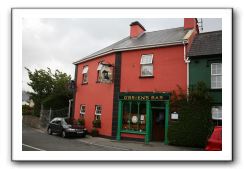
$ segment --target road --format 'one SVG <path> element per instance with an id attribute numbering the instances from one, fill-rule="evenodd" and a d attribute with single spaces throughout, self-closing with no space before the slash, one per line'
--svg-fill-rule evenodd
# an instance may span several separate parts
<path id="1" fill-rule="evenodd" d="M 44 131 L 36 129 L 31 128 L 23 125 L 22 134 L 22 150 L 25 151 L 202 151 L 202 149 L 196 148 L 185 147 L 181 147 L 166 145 L 162 142 L 151 142 L 148 145 L 143 142 L 129 141 L 119 141 L 101 138 L 100 137 L 72 138 L 63 138 L 59 136 L 55 135 L 49 135 Z"/>
<path id="2" fill-rule="evenodd" d="M 114 151 L 119 150 L 114 147 L 105 146 L 95 145 L 88 144 L 82 141 L 82 138 L 63 138 L 59 136 L 55 135 L 49 135 L 46 133 L 40 130 L 31 128 L 26 126 L 23 126 L 22 133 L 22 150 L 25 151 Z"/>

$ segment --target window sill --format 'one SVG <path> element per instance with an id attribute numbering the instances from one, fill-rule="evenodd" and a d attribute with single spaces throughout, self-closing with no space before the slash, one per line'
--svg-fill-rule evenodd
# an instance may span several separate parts
<path id="1" fill-rule="evenodd" d="M 128 130 L 122 130 L 119 132 L 124 133 L 135 134 L 139 134 L 144 135 L 147 133 L 145 131 L 141 131 L 140 133 L 140 131 Z"/>
<path id="2" fill-rule="evenodd" d="M 112 84 L 114 82 L 112 81 L 106 81 L 108 82 L 104 81 L 105 82 L 100 81 L 96 81 L 96 83 L 101 84 Z"/>
<path id="3" fill-rule="evenodd" d="M 209 89 L 210 93 L 212 91 L 222 91 L 222 88 L 212 88 L 214 89 Z"/>
<path id="4" fill-rule="evenodd" d="M 88 85 L 88 82 L 84 83 L 81 83 L 81 85 Z"/>
<path id="5" fill-rule="evenodd" d="M 144 78 L 154 78 L 154 76 L 140 76 L 138 77 L 143 79 Z"/>

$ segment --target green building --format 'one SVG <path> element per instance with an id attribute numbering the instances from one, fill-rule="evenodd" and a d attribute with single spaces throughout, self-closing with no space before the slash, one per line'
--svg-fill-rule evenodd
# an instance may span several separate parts
<path id="1" fill-rule="evenodd" d="M 188 54 L 190 60 L 189 69 L 189 87 L 193 87 L 198 81 L 204 81 L 209 88 L 209 92 L 213 99 L 212 106 L 212 117 L 218 126 L 222 124 L 222 31 L 215 31 L 213 32 L 208 32 L 199 34 L 194 40 L 192 44 L 191 48 Z"/>

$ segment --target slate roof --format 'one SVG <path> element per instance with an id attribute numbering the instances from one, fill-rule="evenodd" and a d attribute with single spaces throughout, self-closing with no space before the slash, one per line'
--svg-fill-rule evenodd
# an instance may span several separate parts
<path id="1" fill-rule="evenodd" d="M 208 32 L 199 34 L 193 41 L 192 45 L 188 54 L 189 57 L 202 56 L 218 54 L 222 54 L 222 31 L 214 31 L 212 32 Z"/>
<path id="2" fill-rule="evenodd" d="M 127 37 L 111 45 L 81 59 L 81 60 L 74 62 L 74 64 L 77 64 L 82 62 L 88 60 L 101 56 L 105 54 L 111 53 L 119 51 L 131 50 L 143 48 L 149 48 L 157 46 L 163 46 L 173 44 L 182 44 L 184 37 L 187 33 L 190 30 L 184 30 L 184 27 L 178 27 L 180 28 L 175 28 L 162 30 L 150 32 L 145 32 L 137 38 L 133 38 Z"/>

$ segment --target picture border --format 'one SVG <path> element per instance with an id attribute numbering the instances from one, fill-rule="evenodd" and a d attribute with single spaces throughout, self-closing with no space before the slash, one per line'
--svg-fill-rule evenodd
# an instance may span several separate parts
<path id="1" fill-rule="evenodd" d="M 95 9 L 99 10 L 100 9 L 110 10 L 111 9 L 143 9 L 148 9 L 171 10 L 169 9 L 178 10 L 176 9 L 183 10 L 190 10 L 194 9 L 205 10 L 218 10 L 216 9 L 226 10 L 230 11 L 231 19 L 231 33 L 231 40 L 231 45 L 230 49 L 233 57 L 233 42 L 232 44 L 233 38 L 233 9 L 231 8 L 11 8 L 11 160 L 14 161 L 82 161 L 87 162 L 85 161 L 99 162 L 103 161 L 112 162 L 132 162 L 130 161 L 137 162 L 147 161 L 154 162 L 163 162 L 161 161 L 175 162 L 190 161 L 188 162 L 197 161 L 232 161 L 233 159 L 233 117 L 234 119 L 233 112 L 233 59 L 231 59 L 231 81 L 232 79 L 231 86 L 231 108 L 232 112 L 231 119 L 231 137 L 232 135 L 231 142 L 231 159 L 221 160 L 193 160 L 195 159 L 189 160 L 144 160 L 146 159 L 138 160 L 66 160 L 62 159 L 58 160 L 44 160 L 40 159 L 36 160 L 28 159 L 30 160 L 23 159 L 19 159 L 20 156 L 15 156 L 16 150 L 14 147 L 15 142 L 13 140 L 14 137 L 16 137 L 16 133 L 14 130 L 15 126 L 12 124 L 14 124 L 13 113 L 16 108 L 15 106 L 14 108 L 15 103 L 13 98 L 17 98 L 15 96 L 14 88 L 17 84 L 18 83 L 13 83 L 17 80 L 15 78 L 14 67 L 15 63 L 13 50 L 15 49 L 14 44 L 14 31 L 13 27 L 14 21 L 13 11 L 16 10 L 30 10 L 34 9 L 39 10 L 45 9 L 52 10 L 66 9 L 64 10 L 75 9 L 84 10 L 90 9 L 94 10 Z M 23 151 L 21 153 L 23 157 L 25 153 L 24 154 Z M 43 154 L 42 152 L 38 152 L 39 154 Z M 48 153 L 53 153 L 49 151 L 48 151 Z M 67 151 L 63 151 L 66 153 L 67 155 Z M 92 151 L 90 152 L 94 152 L 96 151 Z M 22 144 L 22 139 L 21 142 Z M 138 151 L 141 152 L 143 151 Z M 195 153 L 197 152 L 192 152 Z M 31 153 L 34 154 L 36 153 Z"/>

